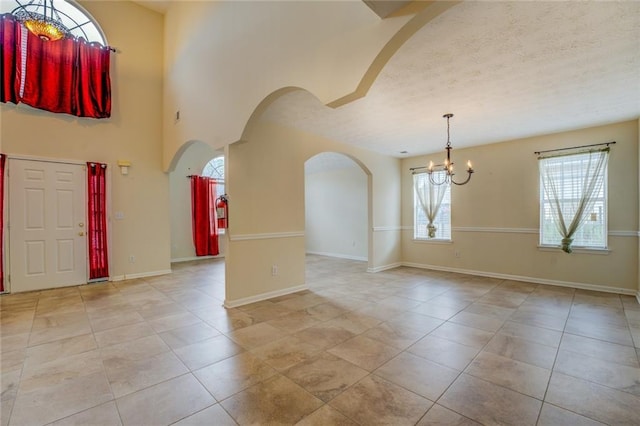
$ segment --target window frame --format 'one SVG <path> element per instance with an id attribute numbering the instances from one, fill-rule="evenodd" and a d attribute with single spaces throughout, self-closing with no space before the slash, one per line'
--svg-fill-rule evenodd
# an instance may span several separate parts
<path id="1" fill-rule="evenodd" d="M 585 244 L 585 239 L 575 238 L 572 246 L 573 252 L 601 252 L 606 253 L 610 252 L 608 243 L 609 223 L 609 212 L 608 203 L 609 199 L 608 182 L 608 163 L 602 170 L 602 188 L 594 207 L 600 205 L 602 209 L 601 215 L 602 237 L 601 244 Z M 558 232 L 555 224 L 552 219 L 545 221 L 545 208 L 550 202 L 546 195 L 539 166 L 538 173 L 539 229 L 538 249 L 552 250 L 561 248 L 561 237 Z M 564 159 L 564 163 L 571 161 L 571 158 L 575 158 L 579 156 L 589 155 L 589 151 L 583 151 L 569 154 L 565 154 L 558 156 L 552 156 L 545 158 L 541 158 L 537 161 L 556 161 L 560 158 Z M 549 235 L 545 233 L 545 227 L 554 230 L 546 232 L 557 232 L 558 240 L 557 244 L 549 242 Z M 576 233 L 577 234 L 581 233 L 586 223 L 583 223 Z M 564 177 L 564 170 L 562 180 L 571 179 L 571 177 Z"/>
<path id="2" fill-rule="evenodd" d="M 217 155 L 206 163 L 203 168 L 201 174 L 202 175 L 216 180 L 216 199 L 222 195 L 226 193 L 225 175 L 224 171 L 225 167 L 225 159 L 224 155 Z M 218 234 L 225 234 L 225 228 L 218 228 Z M 214 164 L 218 162 L 221 164 Z M 216 176 L 213 175 L 215 172 Z"/>
<path id="3" fill-rule="evenodd" d="M 439 211 L 434 222 L 436 226 L 436 237 L 429 238 L 426 229 L 428 221 L 419 201 L 415 188 L 415 182 L 421 175 L 425 179 L 429 179 L 427 172 L 423 173 L 416 173 L 412 175 L 413 211 L 413 239 L 415 242 L 428 243 L 452 243 L 452 205 L 451 190 L 452 184 L 444 184 L 448 186 Z M 442 235 L 443 227 L 438 225 L 443 223 L 442 219 L 442 215 L 446 215 L 445 230 L 448 229 L 448 234 Z M 446 173 L 443 171 L 434 171 L 433 174 Z M 448 206 L 448 209 L 443 209 L 444 206 Z M 420 229 L 425 229 L 421 233 Z M 419 224 L 420 219 L 423 219 Z"/>

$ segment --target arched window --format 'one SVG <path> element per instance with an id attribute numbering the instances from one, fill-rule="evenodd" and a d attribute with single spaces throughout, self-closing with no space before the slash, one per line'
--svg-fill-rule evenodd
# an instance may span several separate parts
<path id="1" fill-rule="evenodd" d="M 210 177 L 211 178 L 216 179 L 216 197 L 218 197 L 225 194 L 224 166 L 224 156 L 220 156 L 214 158 L 207 163 L 204 167 L 202 172 L 202 176 Z"/>
<path id="2" fill-rule="evenodd" d="M 24 23 L 32 19 L 47 22 L 60 31 L 66 36 L 71 36 L 77 38 L 81 37 L 90 42 L 97 42 L 106 46 L 106 40 L 102 31 L 96 21 L 91 17 L 87 11 L 75 2 L 63 0 L 2 0 L 0 3 L 0 13 L 10 13 L 15 16 L 17 20 Z M 24 24 L 30 29 L 28 24 Z"/>

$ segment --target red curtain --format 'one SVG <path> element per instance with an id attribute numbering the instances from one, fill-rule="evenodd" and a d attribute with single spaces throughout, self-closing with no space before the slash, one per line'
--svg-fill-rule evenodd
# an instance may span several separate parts
<path id="1" fill-rule="evenodd" d="M 22 47 L 20 35 L 24 28 L 9 14 L 4 14 L 1 20 L 1 31 L 2 51 L 1 55 L 2 87 L 0 101 L 17 103 L 22 102 L 33 107 L 57 113 L 65 113 L 81 117 L 108 118 L 111 114 L 110 49 L 95 43 L 88 43 L 82 39 L 66 38 L 55 41 L 46 41 L 26 30 L 26 45 Z M 20 93 L 20 77 L 24 78 L 24 92 Z M 24 53 L 25 59 L 24 65 L 21 59 Z M 23 68 L 25 75 L 20 75 Z"/>
<path id="2" fill-rule="evenodd" d="M 4 292 L 4 232 L 3 234 L 4 226 L 4 172 L 5 168 L 6 156 L 0 153 L 0 292 Z"/>
<path id="3" fill-rule="evenodd" d="M 77 80 L 74 88 L 75 108 L 72 114 L 82 117 L 105 118 L 110 117 L 111 105 L 110 66 L 110 49 L 94 44 L 90 44 L 81 39 L 76 42 L 78 51 L 77 60 L 78 67 Z"/>
<path id="4" fill-rule="evenodd" d="M 20 101 L 18 93 L 20 84 L 19 69 L 20 71 L 21 58 L 20 54 L 21 26 L 15 20 L 11 14 L 4 14 L 0 16 L 0 44 L 2 51 L 0 58 L 0 71 L 2 79 L 0 87 L 0 102 L 11 102 L 16 104 Z"/>
<path id="5" fill-rule="evenodd" d="M 20 101 L 32 107 L 58 113 L 72 113 L 74 106 L 74 83 L 76 79 L 76 70 L 75 63 L 76 57 L 75 40 L 67 38 L 56 41 L 45 41 L 28 31 L 27 40 L 26 65 L 24 92 Z"/>
<path id="6" fill-rule="evenodd" d="M 207 177 L 197 176 L 191 176 L 192 212 L 192 221 L 193 239 L 197 256 L 215 255 L 219 254 L 217 224 L 215 214 L 216 184 L 215 180 Z"/>
<path id="7" fill-rule="evenodd" d="M 106 164 L 96 163 L 87 163 L 88 193 L 88 225 L 87 229 L 88 235 L 89 269 L 89 279 L 105 278 L 109 276 L 108 260 L 106 208 Z"/>

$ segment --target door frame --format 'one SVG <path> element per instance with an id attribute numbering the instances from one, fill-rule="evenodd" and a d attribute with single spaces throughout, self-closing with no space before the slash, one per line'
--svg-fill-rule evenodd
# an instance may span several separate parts
<path id="1" fill-rule="evenodd" d="M 74 165 L 80 165 L 85 167 L 85 184 L 86 182 L 86 173 L 87 161 L 44 157 L 16 154 L 4 154 L 7 160 L 6 169 L 4 199 L 4 204 L 5 208 L 3 212 L 4 218 L 4 227 L 3 231 L 5 236 L 3 255 L 4 259 L 0 259 L 3 262 L 5 274 L 4 293 L 11 293 L 11 281 L 6 277 L 10 277 L 11 273 L 10 251 L 11 245 L 8 220 L 10 207 L 8 201 L 10 197 L 9 191 L 11 190 L 10 180 L 11 178 L 11 169 L 9 165 L 9 160 L 23 160 Z M 111 167 L 107 167 L 106 174 L 107 189 L 106 193 L 107 211 L 107 224 L 108 258 L 112 260 L 111 201 Z M 86 283 L 101 282 L 105 280 L 89 280 L 89 262 L 88 243 L 87 245 L 87 252 L 85 253 L 86 273 Z M 85 202 L 85 215 L 84 219 L 86 224 L 88 217 L 87 205 Z M 109 276 L 106 280 L 111 282 L 111 262 L 109 262 Z M 87 191 L 86 184 L 84 190 Z"/>

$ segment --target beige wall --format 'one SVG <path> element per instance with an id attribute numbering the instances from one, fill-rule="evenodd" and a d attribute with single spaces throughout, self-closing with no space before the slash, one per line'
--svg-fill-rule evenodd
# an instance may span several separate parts
<path id="1" fill-rule="evenodd" d="M 320 152 L 336 152 L 346 154 L 363 166 L 371 183 L 369 198 L 372 207 L 369 232 L 369 269 L 376 269 L 400 264 L 400 160 L 366 151 L 274 124 L 259 122 L 246 142 L 232 144 L 228 151 L 228 191 L 230 198 L 230 241 L 226 257 L 227 263 L 226 303 L 232 305 L 252 297 L 286 291 L 304 285 L 305 225 L 304 202 L 304 162 Z M 272 276 L 272 265 L 278 265 L 278 276 Z M 383 228 L 378 232 L 372 232 L 376 228 Z"/>
<path id="2" fill-rule="evenodd" d="M 162 168 L 162 72 L 163 50 L 163 16 L 130 2 L 90 1 L 81 3 L 100 24 L 110 44 L 118 49 L 118 53 L 113 54 L 111 74 L 113 94 L 112 118 L 100 120 L 75 118 L 67 115 L 51 113 L 11 104 L 0 104 L 0 139 L 3 152 L 10 156 L 15 155 L 82 161 L 94 161 L 107 163 L 111 171 L 111 212 L 120 211 L 125 215 L 123 220 L 110 220 L 111 242 L 111 276 L 116 278 L 166 272 L 170 269 L 168 193 L 168 179 Z M 130 160 L 132 164 L 128 177 L 121 175 L 116 165 L 118 159 Z M 129 256 L 135 256 L 135 263 L 129 263 Z"/>
<path id="3" fill-rule="evenodd" d="M 630 293 L 638 288 L 638 178 L 638 121 L 633 121 L 453 151 L 453 159 L 460 164 L 471 158 L 477 171 L 468 185 L 452 188 L 452 244 L 438 244 L 413 241 L 411 228 L 403 231 L 402 250 L 403 262 L 419 266 L 431 266 L 439 269 L 463 271 L 559 284 L 574 284 Z M 613 141 L 618 143 L 611 148 L 609 167 L 608 242 L 610 250 L 609 254 L 591 254 L 576 251 L 570 255 L 558 250 L 542 250 L 538 248 L 539 208 L 537 160 L 534 151 Z M 436 154 L 402 160 L 403 226 L 412 228 L 412 180 L 409 168 L 426 164 L 430 160 L 441 163 L 443 151 Z M 459 259 L 454 256 L 456 250 L 460 255 Z"/>

